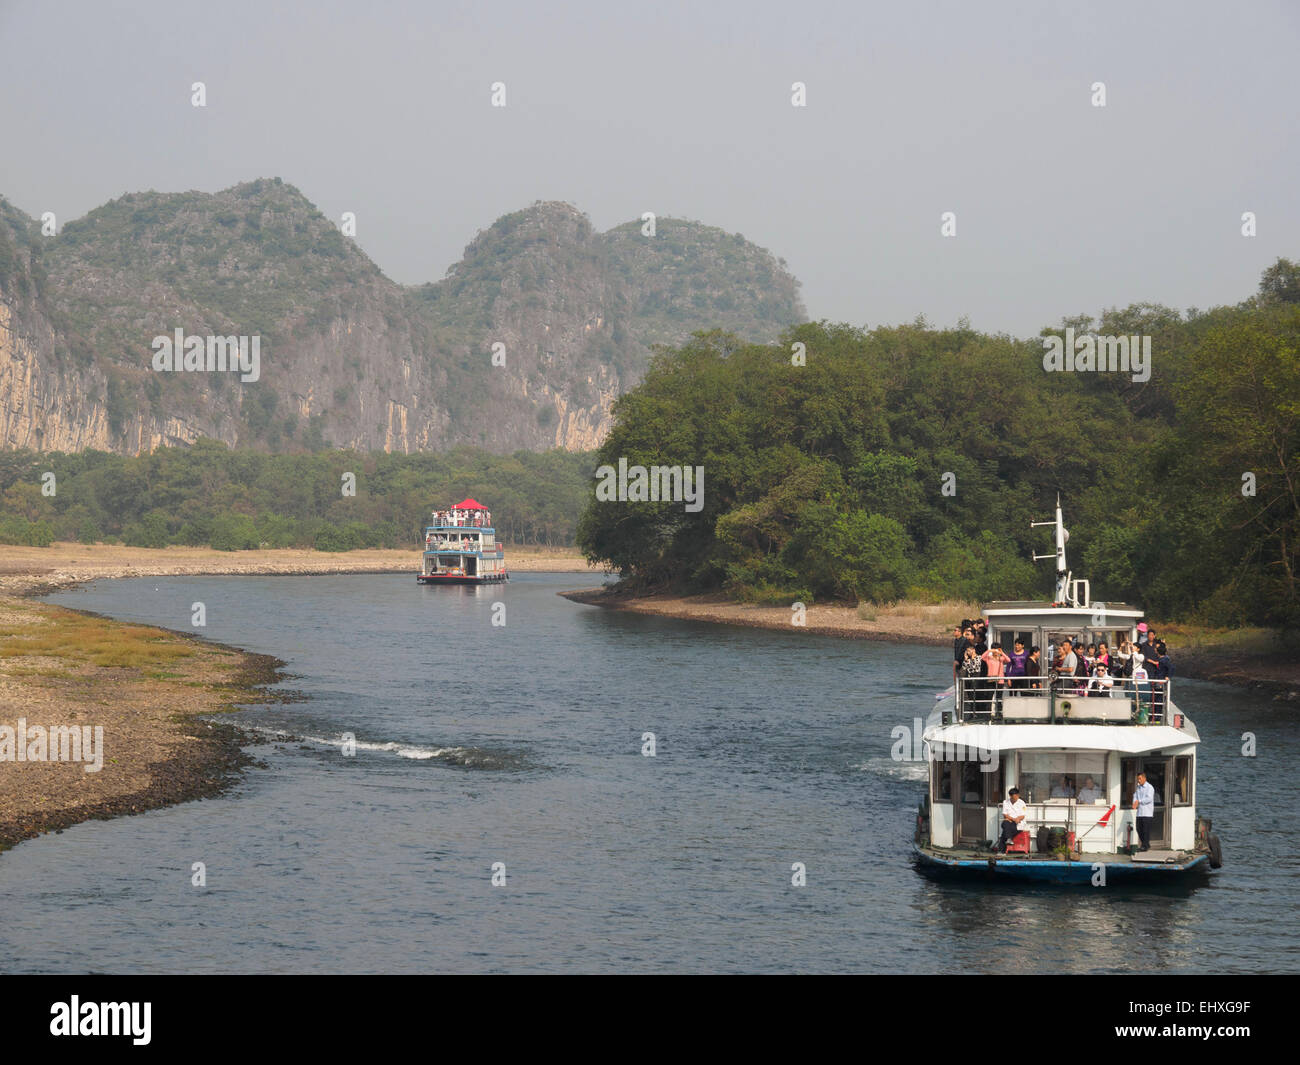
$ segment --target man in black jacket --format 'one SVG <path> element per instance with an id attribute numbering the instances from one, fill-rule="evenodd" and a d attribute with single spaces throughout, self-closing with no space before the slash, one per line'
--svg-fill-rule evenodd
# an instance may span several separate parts
<path id="1" fill-rule="evenodd" d="M 974 644 L 973 632 L 970 619 L 963 619 L 961 623 L 955 630 L 953 651 L 954 659 L 954 680 L 965 656 L 966 647 Z"/>

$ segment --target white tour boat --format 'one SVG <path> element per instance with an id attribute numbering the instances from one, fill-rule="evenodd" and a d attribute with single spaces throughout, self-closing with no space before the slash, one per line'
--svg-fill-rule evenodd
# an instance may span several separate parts
<path id="1" fill-rule="evenodd" d="M 1073 579 L 1065 561 L 1067 539 L 1058 498 L 1055 520 L 1033 525 L 1055 525 L 1055 555 L 1057 574 L 1055 602 L 994 602 L 983 608 L 989 648 L 1000 647 L 1010 656 L 1016 644 L 1042 648 L 1041 676 L 999 678 L 955 675 L 953 687 L 939 695 L 921 746 L 929 768 L 929 790 L 917 814 L 913 851 L 923 870 L 1042 881 L 1095 883 L 1138 878 L 1162 881 L 1221 865 L 1220 842 L 1196 809 L 1198 731 L 1175 699 L 1169 680 L 1140 674 L 1095 685 L 1086 677 L 1052 674 L 1052 651 L 1063 639 L 1115 646 L 1122 637 L 1136 643 L 1143 611 L 1131 606 L 1090 602 L 1088 581 Z M 1137 774 L 1144 774 L 1154 791 L 1148 850 L 1141 850 L 1133 805 Z M 1024 829 L 1000 848 L 1003 803 L 1014 786 L 1025 805 Z"/>
<path id="2" fill-rule="evenodd" d="M 467 498 L 447 510 L 433 512 L 433 523 L 426 527 L 421 569 L 416 580 L 423 584 L 484 584 L 508 580 L 502 543 L 497 541 L 489 510 L 472 498 Z"/>

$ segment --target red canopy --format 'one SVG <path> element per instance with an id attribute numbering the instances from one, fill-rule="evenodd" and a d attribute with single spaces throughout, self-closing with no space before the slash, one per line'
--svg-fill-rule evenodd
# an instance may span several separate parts
<path id="1" fill-rule="evenodd" d="M 459 510 L 473 510 L 486 511 L 488 508 L 471 498 L 468 498 L 454 505 L 452 509 Z"/>

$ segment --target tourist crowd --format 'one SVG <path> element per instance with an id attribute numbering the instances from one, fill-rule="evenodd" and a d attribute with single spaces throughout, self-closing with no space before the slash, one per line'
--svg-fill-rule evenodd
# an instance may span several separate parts
<path id="1" fill-rule="evenodd" d="M 440 526 L 463 527 L 491 527 L 491 515 L 489 511 L 479 510 L 452 509 L 445 511 L 433 511 L 434 525 Z"/>
<path id="2" fill-rule="evenodd" d="M 1064 638 L 1044 656 L 1039 646 L 1026 647 L 1022 640 L 1015 640 L 1010 654 L 1001 645 L 989 645 L 987 621 L 980 619 L 964 619 L 954 632 L 954 676 L 970 681 L 989 677 L 990 683 L 967 685 L 983 695 L 978 701 L 991 709 L 994 696 L 1003 690 L 1042 688 L 1046 682 L 1060 692 L 1087 695 L 1110 695 L 1117 680 L 1153 692 L 1157 711 L 1163 702 L 1164 682 L 1172 676 L 1173 664 L 1166 645 L 1145 622 L 1139 624 L 1136 644 L 1123 637 L 1113 651 L 1105 642 L 1083 645 L 1081 638 Z"/>

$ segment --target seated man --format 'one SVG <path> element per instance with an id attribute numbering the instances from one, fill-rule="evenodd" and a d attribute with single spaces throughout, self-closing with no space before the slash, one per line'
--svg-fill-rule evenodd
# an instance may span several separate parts
<path id="1" fill-rule="evenodd" d="M 1094 803 L 1102 798 L 1102 792 L 1095 784 L 1092 776 L 1087 776 L 1083 786 L 1079 791 L 1077 798 L 1078 803 Z"/>
<path id="2" fill-rule="evenodd" d="M 1049 798 L 1075 798 L 1075 789 L 1067 776 L 1061 775 L 1056 783 L 1051 789 Z"/>
<path id="3" fill-rule="evenodd" d="M 1112 695 L 1114 680 L 1109 674 L 1106 666 L 1099 663 L 1096 667 L 1096 671 L 1089 682 L 1086 694 L 1090 696 L 1107 696 Z"/>
<path id="4" fill-rule="evenodd" d="M 992 845 L 992 849 L 1000 853 L 1005 853 L 1007 846 L 1020 831 L 1027 830 L 1027 812 L 1025 804 L 1019 797 L 1019 788 L 1012 787 L 1002 805 L 1002 818 L 999 840 Z"/>

